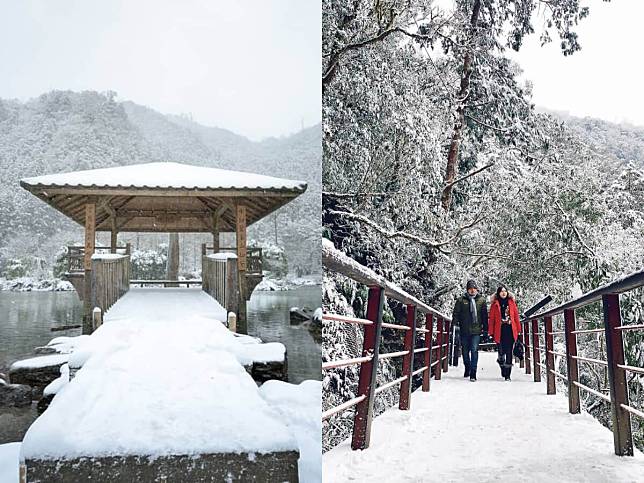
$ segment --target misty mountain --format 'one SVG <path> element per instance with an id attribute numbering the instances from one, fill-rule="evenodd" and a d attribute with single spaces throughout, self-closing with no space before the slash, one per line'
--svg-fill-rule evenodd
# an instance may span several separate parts
<path id="1" fill-rule="evenodd" d="M 306 193 L 249 229 L 249 239 L 270 240 L 285 248 L 290 266 L 319 271 L 321 135 L 319 124 L 291 136 L 254 142 L 224 129 L 204 126 L 181 116 L 166 115 L 129 101 L 117 102 L 113 93 L 53 91 L 26 102 L 0 99 L 0 259 L 30 256 L 41 258 L 46 265 L 52 264 L 54 254 L 67 243 L 79 243 L 82 239 L 81 228 L 21 188 L 18 181 L 22 178 L 45 174 L 150 162 L 169 161 L 257 173 L 306 181 L 310 185 Z M 150 247 L 164 239 L 158 235 L 143 235 Z"/>
<path id="2" fill-rule="evenodd" d="M 639 167 L 644 167 L 644 127 L 634 125 L 626 123 L 615 123 L 591 117 L 575 117 L 566 112 L 543 109 L 538 109 L 549 114 L 562 121 L 572 130 L 581 136 L 583 140 L 592 146 L 594 150 L 623 164 L 632 163 Z"/>

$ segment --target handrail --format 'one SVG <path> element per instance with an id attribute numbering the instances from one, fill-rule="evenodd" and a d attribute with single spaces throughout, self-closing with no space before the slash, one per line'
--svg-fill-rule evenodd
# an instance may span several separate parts
<path id="1" fill-rule="evenodd" d="M 562 314 L 566 310 L 579 308 L 601 300 L 603 295 L 610 294 L 618 294 L 630 291 L 640 287 L 644 286 L 644 271 L 638 271 L 614 281 L 601 286 L 589 292 L 542 313 L 532 315 L 528 319 L 537 319 Z"/>
<path id="2" fill-rule="evenodd" d="M 644 368 L 628 365 L 625 361 L 623 331 L 644 330 L 644 324 L 633 324 L 623 325 L 620 303 L 620 294 L 639 288 L 644 287 L 644 271 L 640 271 L 603 285 L 589 292 L 542 313 L 531 315 L 523 320 L 527 341 L 531 340 L 528 331 L 532 333 L 532 360 L 534 367 L 534 382 L 540 382 L 542 369 L 546 377 L 547 394 L 556 394 L 555 377 L 565 380 L 568 388 L 569 413 L 575 414 L 581 411 L 579 390 L 582 390 L 610 403 L 615 454 L 633 456 L 633 442 L 631 430 L 631 415 L 644 418 L 644 413 L 630 405 L 627 372 L 644 374 Z M 604 394 L 579 382 L 579 362 L 601 365 L 607 369 L 609 386 L 609 395 Z M 576 325 L 575 310 L 599 301 L 603 304 L 603 327 L 578 329 Z M 577 336 L 583 334 L 599 334 L 604 334 L 605 346 L 602 359 L 587 357 L 577 354 Z M 564 333 L 566 354 L 555 351 L 553 347 L 553 336 Z M 561 356 L 566 363 L 567 376 L 560 373 L 555 369 L 554 355 Z M 553 316 L 564 315 L 564 330 L 553 330 Z M 541 335 L 544 341 L 544 349 L 539 348 Z M 530 373 L 530 366 L 526 363 L 526 373 Z M 545 362 L 540 361 L 543 353 Z"/>
<path id="3" fill-rule="evenodd" d="M 327 239 L 323 244 L 323 262 L 326 269 L 342 274 L 370 288 L 365 318 L 326 313 L 322 315 L 323 320 L 343 323 L 361 327 L 364 332 L 362 356 L 349 359 L 322 362 L 322 371 L 330 370 L 360 363 L 357 397 L 323 412 L 323 421 L 355 405 L 354 423 L 352 434 L 352 449 L 366 449 L 369 443 L 375 396 L 387 389 L 399 385 L 399 409 L 409 410 L 412 388 L 412 377 L 422 375 L 422 391 L 429 391 L 431 374 L 439 381 L 442 372 L 447 372 L 447 356 L 450 342 L 448 337 L 451 320 L 440 312 L 425 304 L 369 269 L 359 264 L 334 248 Z M 378 362 L 402 357 L 402 376 L 377 386 Z M 404 303 L 407 309 L 406 324 L 383 322 L 383 309 L 386 297 Z M 379 349 L 383 328 L 394 329 L 396 335 L 404 337 L 403 350 L 381 353 Z M 425 320 L 425 327 L 418 327 L 418 312 L 423 312 Z M 422 367 L 414 368 L 414 355 L 423 360 Z M 424 336 L 423 347 L 416 347 L 418 333 Z"/>
<path id="4" fill-rule="evenodd" d="M 329 240 L 323 238 L 322 249 L 322 258 L 323 266 L 327 269 L 344 275 L 366 286 L 377 286 L 385 289 L 385 296 L 391 298 L 407 305 L 415 305 L 419 311 L 426 313 L 430 313 L 447 321 L 451 322 L 451 318 L 437 310 L 422 302 L 402 289 L 370 269 L 360 264 L 335 248 Z"/>

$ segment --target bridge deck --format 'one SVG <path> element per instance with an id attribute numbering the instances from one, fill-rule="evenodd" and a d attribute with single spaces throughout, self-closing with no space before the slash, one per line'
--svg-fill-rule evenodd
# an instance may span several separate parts
<path id="1" fill-rule="evenodd" d="M 70 357 L 69 367 L 80 367 L 75 377 L 62 387 L 45 413 L 30 427 L 23 441 L 22 454 L 28 460 L 51 460 L 132 455 L 139 456 L 189 455 L 227 453 L 297 451 L 296 443 L 284 424 L 276 419 L 273 412 L 261 395 L 256 384 L 243 366 L 253 361 L 272 360 L 284 356 L 284 346 L 278 343 L 260 344 L 249 336 L 237 337 L 220 322 L 227 313 L 216 301 L 199 289 L 167 288 L 163 289 L 132 289 L 119 300 L 106 315 L 105 322 Z"/>
<path id="2" fill-rule="evenodd" d="M 644 455 L 636 451 L 635 458 L 614 456 L 613 434 L 586 413 L 572 415 L 568 413 L 567 399 L 560 395 L 545 395 L 545 383 L 536 383 L 517 366 L 513 369 L 512 382 L 502 381 L 494 353 L 480 353 L 478 381 L 474 384 L 463 378 L 463 367 L 451 368 L 441 381 L 433 381 L 430 393 L 414 392 L 410 411 L 391 409 L 373 421 L 370 449 L 351 452 L 349 440 L 323 455 L 323 481 L 333 482 L 356 481 L 474 481 L 485 482 L 514 481 L 644 481 Z"/>

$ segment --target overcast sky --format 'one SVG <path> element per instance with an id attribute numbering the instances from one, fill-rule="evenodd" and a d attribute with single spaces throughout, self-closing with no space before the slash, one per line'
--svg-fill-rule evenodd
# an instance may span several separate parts
<path id="1" fill-rule="evenodd" d="M 107 0 L 101 1 L 67 0 L 0 0 L 0 98 L 28 99 L 54 89 L 117 91 L 119 100 L 130 100 L 165 113 L 192 114 L 194 120 L 206 125 L 225 128 L 254 139 L 289 134 L 321 121 L 320 65 L 321 39 L 320 0 L 233 0 L 223 1 Z"/>
<path id="2" fill-rule="evenodd" d="M 644 127 L 644 105 L 643 84 L 644 64 L 642 51 L 644 30 L 641 24 L 644 14 L 644 0 L 613 0 L 609 3 L 598 0 L 586 0 L 581 3 L 590 7 L 590 16 L 583 20 L 577 30 L 582 47 L 581 51 L 567 57 L 561 54 L 557 40 L 543 48 L 539 46 L 538 33 L 532 36 L 519 53 L 513 56 L 523 68 L 525 77 L 533 82 L 535 105 L 569 112 L 574 115 L 597 117 L 613 122 L 628 122 Z"/>

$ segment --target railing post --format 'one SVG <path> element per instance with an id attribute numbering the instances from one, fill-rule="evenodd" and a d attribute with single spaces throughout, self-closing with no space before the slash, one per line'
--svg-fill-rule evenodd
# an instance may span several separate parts
<path id="1" fill-rule="evenodd" d="M 444 333 L 446 347 L 445 348 L 445 359 L 443 363 L 443 370 L 446 374 L 448 372 L 449 360 L 450 337 L 450 325 L 451 325 L 449 320 L 445 320 L 447 321 L 444 321 L 445 325 L 445 335 Z"/>
<path id="2" fill-rule="evenodd" d="M 369 445 L 375 395 L 378 361 L 379 345 L 381 336 L 382 318 L 385 297 L 383 288 L 376 286 L 370 286 L 369 292 L 366 318 L 374 323 L 364 327 L 364 336 L 362 357 L 372 356 L 371 360 L 361 364 L 359 373 L 358 394 L 366 396 L 364 400 L 357 404 L 354 419 L 352 438 L 352 449 L 366 449 Z"/>
<path id="3" fill-rule="evenodd" d="M 432 350 L 433 338 L 433 314 L 428 312 L 425 316 L 425 327 L 428 332 L 425 333 L 425 344 L 427 349 L 424 355 L 424 365 L 427 366 L 427 370 L 423 372 L 423 376 L 422 391 L 427 392 L 430 390 Z"/>
<path id="4" fill-rule="evenodd" d="M 532 335 L 533 361 L 534 369 L 534 382 L 541 382 L 541 373 L 540 356 L 539 345 L 538 322 L 537 318 L 531 321 Z"/>
<path id="5" fill-rule="evenodd" d="M 530 341 L 530 326 L 529 321 L 523 321 L 524 330 L 523 328 L 524 336 L 525 352 L 524 356 L 525 360 L 525 374 L 531 374 L 531 362 L 530 350 L 531 346 Z"/>
<path id="6" fill-rule="evenodd" d="M 403 358 L 403 369 L 402 376 L 407 377 L 402 382 L 400 386 L 399 401 L 399 409 L 404 410 L 408 410 L 410 406 L 410 400 L 412 389 L 412 377 L 414 357 L 416 326 L 416 307 L 411 304 L 407 304 L 407 326 L 411 328 L 405 332 L 404 341 L 404 350 L 409 352 Z"/>
<path id="7" fill-rule="evenodd" d="M 578 366 L 578 361 L 573 357 L 577 356 L 577 341 L 576 334 L 572 333 L 576 330 L 575 309 L 564 310 L 565 335 L 567 362 L 568 393 L 569 407 L 570 414 L 576 414 L 580 413 L 580 402 L 579 387 L 574 383 L 579 381 Z"/>
<path id="8" fill-rule="evenodd" d="M 612 425 L 614 438 L 615 454 L 621 456 L 633 456 L 633 446 L 630 413 L 623 409 L 622 405 L 629 405 L 628 388 L 625 370 L 617 366 L 625 364 L 622 331 L 616 328 L 621 325 L 620 303 L 618 294 L 608 294 L 602 296 L 607 355 L 608 371 L 612 416 Z"/>
<path id="9" fill-rule="evenodd" d="M 436 338 L 438 347 L 436 349 L 437 356 L 436 360 L 435 371 L 435 380 L 441 380 L 442 360 L 442 351 L 443 329 L 443 320 L 440 316 L 436 318 L 437 329 Z"/>
<path id="10" fill-rule="evenodd" d="M 546 380 L 547 392 L 548 395 L 556 394 L 556 387 L 554 371 L 554 354 L 551 352 L 554 350 L 552 317 L 544 317 L 544 330 L 545 338 L 544 336 L 545 346 Z"/>

